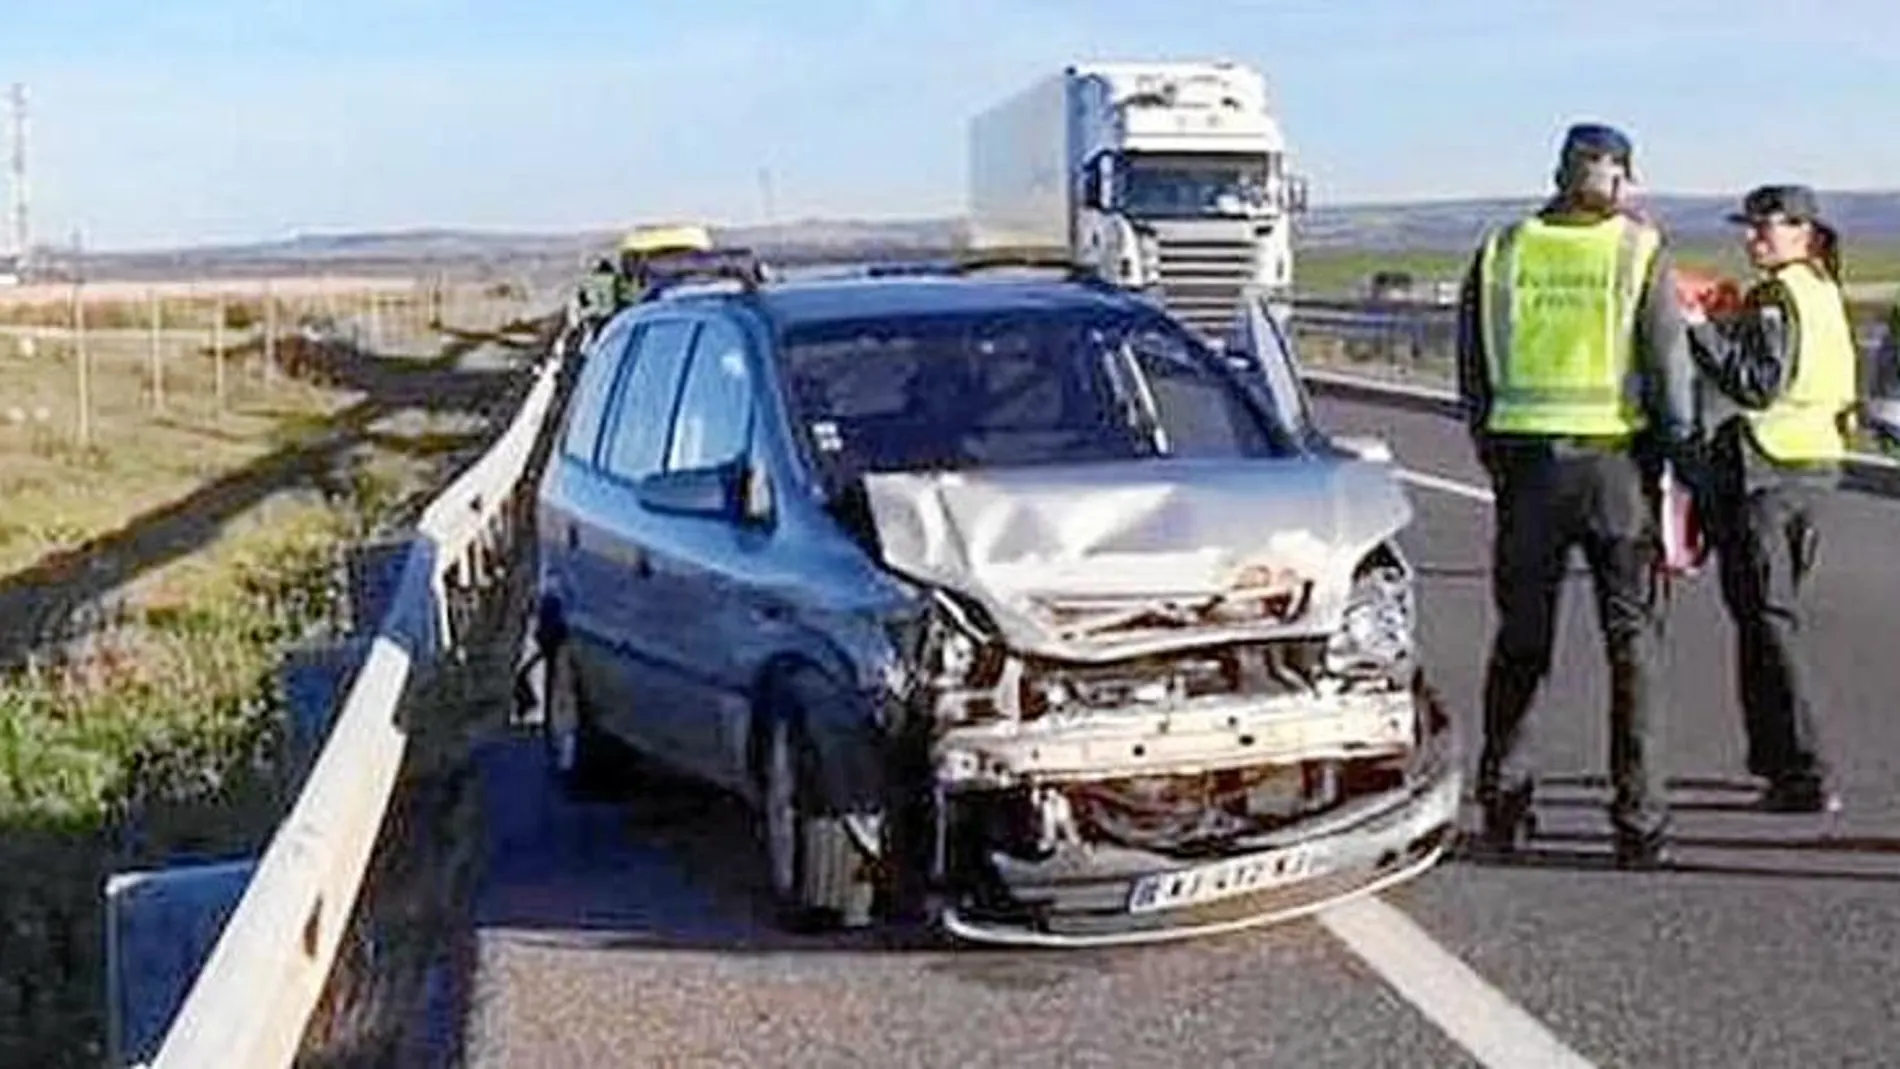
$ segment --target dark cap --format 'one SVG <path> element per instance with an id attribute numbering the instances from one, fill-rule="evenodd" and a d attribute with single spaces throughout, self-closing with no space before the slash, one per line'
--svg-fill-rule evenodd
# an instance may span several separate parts
<path id="1" fill-rule="evenodd" d="M 1744 198 L 1741 211 L 1729 214 L 1728 219 L 1731 223 L 1743 224 L 1764 220 L 1778 214 L 1796 222 L 1821 222 L 1822 218 L 1817 198 L 1811 188 L 1797 184 L 1762 185 L 1750 191 Z"/>
<path id="2" fill-rule="evenodd" d="M 1621 130 L 1606 124 L 1590 122 L 1584 122 L 1571 125 L 1566 132 L 1559 154 L 1561 158 L 1568 158 L 1573 154 L 1585 152 L 1612 156 L 1628 166 L 1633 162 L 1633 145 L 1630 138 Z"/>

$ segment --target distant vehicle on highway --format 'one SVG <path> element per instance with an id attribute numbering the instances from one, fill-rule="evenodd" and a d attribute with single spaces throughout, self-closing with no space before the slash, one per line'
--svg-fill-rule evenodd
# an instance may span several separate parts
<path id="1" fill-rule="evenodd" d="M 1425 871 L 1449 843 L 1461 784 L 1451 725 L 1415 662 L 1414 572 L 1395 542 L 1412 510 L 1380 443 L 1329 438 L 1314 425 L 1283 334 L 1261 304 L 1241 316 L 1225 356 L 1152 302 L 1082 272 L 952 263 L 933 269 L 772 283 L 744 268 L 683 280 L 612 318 L 587 348 L 538 493 L 538 645 L 544 655 L 545 753 L 562 784 L 584 793 L 629 782 L 645 758 L 730 790 L 757 808 L 773 886 L 787 921 L 858 924 L 927 917 L 967 940 L 1060 945 L 1139 941 L 1269 922 Z"/>
<path id="2" fill-rule="evenodd" d="M 1283 317 L 1294 290 L 1293 218 L 1307 210 L 1307 181 L 1288 171 L 1289 152 L 1281 112 L 1260 69 L 1228 60 L 1080 62 L 1049 74 L 976 114 L 968 123 L 968 177 L 971 242 L 976 248 L 1059 250 L 1124 286 L 1151 292 L 1185 323 L 1214 337 L 1223 333 L 1237 299 L 1249 288 L 1268 293 Z"/>

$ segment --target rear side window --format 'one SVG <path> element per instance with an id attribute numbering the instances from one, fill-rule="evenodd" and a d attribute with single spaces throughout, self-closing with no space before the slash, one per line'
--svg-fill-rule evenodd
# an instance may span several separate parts
<path id="1" fill-rule="evenodd" d="M 615 402 L 615 415 L 605 448 L 604 466 L 612 475 L 631 480 L 640 479 L 659 471 L 689 346 L 696 325 L 688 320 L 656 322 L 645 329 L 631 355 L 633 363 Z"/>
<path id="2" fill-rule="evenodd" d="M 631 319 L 623 319 L 610 325 L 586 351 L 570 404 L 567 429 L 563 439 L 563 452 L 573 459 L 591 464 L 594 460 L 611 386 L 626 350 L 629 337 L 634 331 Z"/>

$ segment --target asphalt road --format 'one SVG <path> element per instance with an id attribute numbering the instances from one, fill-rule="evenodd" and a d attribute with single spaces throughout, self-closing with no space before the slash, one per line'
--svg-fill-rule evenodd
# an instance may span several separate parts
<path id="1" fill-rule="evenodd" d="M 1748 813 L 1730 634 L 1711 576 L 1680 589 L 1671 614 L 1665 759 L 1677 783 L 1679 855 L 1675 871 L 1636 874 L 1609 869 L 1601 776 L 1607 759 L 1601 660 L 1585 581 L 1574 579 L 1561 626 L 1562 653 L 1536 714 L 1537 750 L 1552 780 L 1539 805 L 1544 837 L 1534 858 L 1506 866 L 1455 860 L 1381 898 L 1396 909 L 1164 947 L 1081 953 L 909 949 L 878 938 L 802 939 L 777 935 L 761 913 L 763 880 L 746 817 L 695 792 L 617 806 L 575 807 L 550 797 L 530 743 L 502 743 L 486 756 L 493 864 L 478 914 L 479 964 L 465 1038 L 467 1065 L 490 1066 L 1353 1066 L 1544 1064 L 1497 1035 L 1511 1006 L 1588 1064 L 1603 1066 L 1826 1066 L 1891 1064 L 1900 1023 L 1900 643 L 1892 620 L 1900 601 L 1900 503 L 1844 493 L 1830 503 L 1819 575 L 1819 702 L 1848 810 L 1831 830 L 1816 818 Z M 1322 416 L 1342 432 L 1384 435 L 1404 467 L 1427 477 L 1413 488 L 1419 517 L 1405 545 L 1423 572 L 1423 643 L 1438 681 L 1476 739 L 1476 701 L 1491 619 L 1487 588 L 1488 504 L 1453 484 L 1482 485 L 1459 434 L 1438 418 L 1326 401 Z"/>

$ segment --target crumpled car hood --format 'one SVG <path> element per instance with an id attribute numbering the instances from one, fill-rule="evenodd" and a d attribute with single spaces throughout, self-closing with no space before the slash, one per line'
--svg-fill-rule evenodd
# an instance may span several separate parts
<path id="1" fill-rule="evenodd" d="M 886 565 L 906 577 L 955 591 L 983 605 L 1009 645 L 1023 652 L 1070 660 L 1100 660 L 1217 642 L 1327 633 L 1336 628 L 1358 560 L 1409 522 L 1412 508 L 1391 467 L 1373 461 L 1303 458 L 1283 460 L 1163 460 L 940 473 L 884 473 L 865 476 L 864 484 Z M 1264 571 L 1303 589 L 1291 619 L 1212 620 L 1191 610 L 1235 589 L 1243 571 L 1257 578 Z"/>

